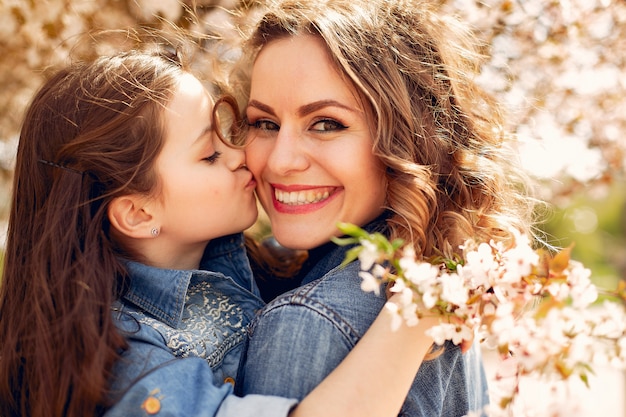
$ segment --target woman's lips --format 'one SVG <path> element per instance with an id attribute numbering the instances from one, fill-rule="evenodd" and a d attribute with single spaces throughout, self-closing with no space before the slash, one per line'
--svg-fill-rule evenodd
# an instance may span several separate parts
<path id="1" fill-rule="evenodd" d="M 287 191 L 274 188 L 274 198 L 281 203 L 291 205 L 299 205 L 316 203 L 329 198 L 334 189 L 330 187 L 322 187 L 324 188 L 319 188 L 297 191 Z"/>
<path id="2" fill-rule="evenodd" d="M 276 210 L 285 213 L 305 213 L 317 210 L 324 206 L 334 199 L 338 194 L 339 187 L 332 187 L 288 186 L 290 187 L 272 185 L 272 199 Z"/>

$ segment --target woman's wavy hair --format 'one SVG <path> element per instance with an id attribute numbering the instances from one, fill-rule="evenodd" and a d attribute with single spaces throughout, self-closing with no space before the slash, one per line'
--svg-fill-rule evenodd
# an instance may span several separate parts
<path id="1" fill-rule="evenodd" d="M 504 114 L 497 102 L 477 86 L 475 80 L 482 58 L 475 38 L 458 22 L 439 13 L 429 0 L 345 0 L 263 1 L 264 10 L 255 14 L 257 18 L 244 44 L 245 61 L 234 71 L 244 93 L 249 88 L 249 69 L 259 51 L 266 45 L 278 39 L 299 35 L 311 35 L 321 38 L 339 72 L 355 89 L 372 119 L 373 152 L 386 166 L 388 210 L 392 213 L 388 221 L 392 237 L 401 238 L 415 247 L 416 251 L 426 257 L 443 254 L 450 256 L 466 238 L 511 240 L 513 229 L 532 234 L 534 200 L 530 195 L 529 181 L 516 164 L 516 157 L 509 147 L 512 138 L 505 133 Z"/>
<path id="2" fill-rule="evenodd" d="M 159 184 L 153 165 L 163 145 L 165 133 L 162 114 L 184 70 L 175 54 L 127 52 L 118 55 L 70 65 L 49 79 L 36 94 L 26 113 L 18 146 L 5 260 L 0 292 L 0 416 L 56 416 L 81 417 L 100 414 L 106 405 L 107 383 L 112 365 L 126 346 L 124 339 L 117 331 L 112 320 L 111 304 L 123 291 L 126 273 L 118 257 L 125 252 L 111 237 L 107 211 L 110 202 L 118 196 L 131 193 L 152 193 Z"/>

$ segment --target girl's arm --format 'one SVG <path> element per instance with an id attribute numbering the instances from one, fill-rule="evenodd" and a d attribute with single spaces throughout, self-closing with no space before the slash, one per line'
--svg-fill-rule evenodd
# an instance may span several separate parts
<path id="1" fill-rule="evenodd" d="M 409 327 L 405 324 L 395 331 L 391 330 L 392 315 L 387 309 L 383 309 L 369 329 L 344 360 L 312 391 L 300 403 L 290 414 L 290 417 L 303 417 L 324 415 L 325 417 L 355 415 L 362 416 L 396 416 L 400 410 L 422 361 L 434 342 L 430 337 L 425 335 L 425 331 L 438 323 L 437 318 L 422 318 L 417 326 Z"/>

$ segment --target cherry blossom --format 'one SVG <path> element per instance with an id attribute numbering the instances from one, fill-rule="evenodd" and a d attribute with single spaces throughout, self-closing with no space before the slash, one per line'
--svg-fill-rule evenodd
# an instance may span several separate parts
<path id="1" fill-rule="evenodd" d="M 370 235 L 356 226 L 344 224 L 339 229 L 349 237 L 334 240 L 340 245 L 357 244 L 349 250 L 345 263 L 362 257 L 367 261 L 360 264 L 364 290 L 377 292 L 383 284 L 391 285 L 391 293 L 400 294 L 387 301 L 386 308 L 394 314 L 393 329 L 398 328 L 403 321 L 412 327 L 428 314 L 440 317 L 439 323 L 427 332 L 439 346 L 447 340 L 459 345 L 463 340 L 480 340 L 488 348 L 497 350 L 501 358 L 501 367 L 496 376 L 492 394 L 498 407 L 491 406 L 485 411 L 490 416 L 499 416 L 503 410 L 513 416 L 528 415 L 529 409 L 518 401 L 520 380 L 526 376 L 537 376 L 555 389 L 560 389 L 558 384 L 576 376 L 585 382 L 594 365 L 607 365 L 626 370 L 626 284 L 604 293 L 608 298 L 602 303 L 596 303 L 600 290 L 591 282 L 591 272 L 580 263 L 570 258 L 570 247 L 557 253 L 532 249 L 528 236 L 515 234 L 515 243 L 506 247 L 501 243 L 467 241 L 461 248 L 464 257 L 454 260 L 437 258 L 428 262 L 417 258 L 414 251 L 402 247 L 401 242 L 390 243 L 380 234 Z M 543 411 L 569 408 L 559 408 L 556 399 Z M 534 415 L 543 415 L 535 409 Z"/>

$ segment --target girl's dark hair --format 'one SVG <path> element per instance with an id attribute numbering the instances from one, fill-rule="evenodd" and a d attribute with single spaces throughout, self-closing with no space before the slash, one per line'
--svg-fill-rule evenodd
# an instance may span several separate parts
<path id="1" fill-rule="evenodd" d="M 153 167 L 164 141 L 165 132 L 161 116 L 184 69 L 176 57 L 144 52 L 128 52 L 70 65 L 49 79 L 35 96 L 25 116 L 18 147 L 4 269 L 0 290 L 0 416 L 88 416 L 101 413 L 106 405 L 108 380 L 111 366 L 126 346 L 124 339 L 115 329 L 111 312 L 112 303 L 123 291 L 125 272 L 118 256 L 124 251 L 110 236 L 107 208 L 112 199 L 125 194 L 154 192 L 158 179 Z"/>

